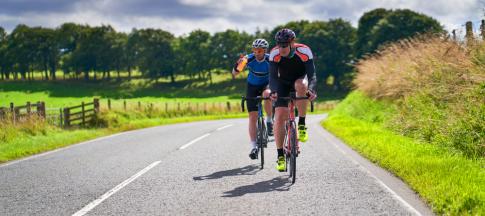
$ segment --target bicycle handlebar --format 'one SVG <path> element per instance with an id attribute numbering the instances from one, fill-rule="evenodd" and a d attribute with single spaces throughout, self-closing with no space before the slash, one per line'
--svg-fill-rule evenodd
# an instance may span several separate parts
<path id="1" fill-rule="evenodd" d="M 245 101 L 248 100 L 270 100 L 270 98 L 268 97 L 256 96 L 258 97 L 248 97 L 242 96 L 241 99 L 242 97 L 241 102 L 241 108 L 243 112 L 245 111 L 244 104 Z"/>
<path id="2" fill-rule="evenodd" d="M 243 112 L 245 111 L 244 104 L 245 101 L 248 100 L 270 100 L 270 98 L 268 97 L 256 96 L 258 97 L 248 97 L 242 96 L 241 103 L 241 108 Z M 278 97 L 278 99 L 287 100 L 307 100 L 310 98 L 308 97 L 293 97 L 289 96 L 291 97 Z M 314 103 L 315 102 L 311 101 L 311 112 L 314 112 Z"/>

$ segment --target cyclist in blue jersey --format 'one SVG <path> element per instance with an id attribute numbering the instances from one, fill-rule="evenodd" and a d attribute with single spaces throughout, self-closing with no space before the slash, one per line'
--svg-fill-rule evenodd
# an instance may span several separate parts
<path id="1" fill-rule="evenodd" d="M 238 60 L 231 73 L 235 76 L 242 72 L 238 70 L 238 66 L 246 57 L 247 63 L 246 67 L 248 68 L 249 72 L 247 79 L 246 97 L 256 97 L 258 96 L 269 97 L 270 93 L 269 86 L 269 55 L 267 51 L 269 44 L 265 39 L 256 39 L 252 44 L 252 49 L 253 53 L 244 56 Z M 256 141 L 258 110 L 256 101 L 252 100 L 247 100 L 247 109 L 249 113 L 249 135 L 252 148 L 249 155 L 251 159 L 257 159 L 258 151 Z M 266 120 L 268 132 L 268 135 L 273 136 L 272 106 L 270 100 L 264 100 L 264 109 L 266 113 Z"/>

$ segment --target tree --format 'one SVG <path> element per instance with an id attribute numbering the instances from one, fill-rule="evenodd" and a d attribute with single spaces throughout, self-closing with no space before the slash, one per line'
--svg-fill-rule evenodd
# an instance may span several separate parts
<path id="1" fill-rule="evenodd" d="M 35 49 L 35 38 L 30 27 L 19 23 L 9 36 L 7 40 L 8 41 L 7 52 L 8 57 L 6 57 L 11 59 L 14 65 L 13 69 L 14 71 L 14 78 L 17 79 L 18 77 L 18 73 L 20 73 L 22 79 L 27 79 L 27 73 L 32 70 L 36 53 L 31 51 Z"/>
<path id="2" fill-rule="evenodd" d="M 352 66 L 349 64 L 354 56 L 353 48 L 356 38 L 356 29 L 348 22 L 341 19 L 335 19 L 327 22 L 317 21 L 307 24 L 301 34 L 300 41 L 309 46 L 312 50 L 316 67 L 317 77 L 323 85 L 331 74 L 334 79 L 334 87 L 337 89 L 341 89 L 348 86 L 342 86 L 343 78 L 348 74 L 352 72 Z"/>
<path id="3" fill-rule="evenodd" d="M 175 83 L 174 64 L 173 66 L 172 60 L 174 57 L 173 49 L 171 46 L 172 41 L 174 40 L 174 36 L 170 33 L 166 31 L 158 29 L 153 29 L 149 28 L 136 31 L 137 43 L 138 50 L 139 54 L 138 63 L 139 68 L 143 75 L 151 78 L 166 77 L 170 77 L 172 83 Z"/>
<path id="4" fill-rule="evenodd" d="M 382 9 L 377 9 L 372 11 L 371 11 L 364 14 L 359 21 L 357 52 L 359 57 L 366 53 L 375 51 L 380 46 L 384 44 L 406 38 L 412 37 L 419 33 L 440 33 L 444 31 L 440 23 L 431 17 L 412 11 L 408 9 L 389 11 Z"/>
<path id="5" fill-rule="evenodd" d="M 229 70 L 234 65 L 235 61 L 239 58 L 241 54 L 245 54 L 251 52 L 251 45 L 253 37 L 245 32 L 240 33 L 240 32 L 233 30 L 225 30 L 227 31 L 215 33 L 211 39 L 210 46 L 210 54 L 211 58 L 209 62 L 211 67 L 212 68 L 216 68 Z M 211 79 L 210 69 L 209 72 L 209 78 Z"/>
<path id="6" fill-rule="evenodd" d="M 364 13 L 362 17 L 358 20 L 357 41 L 355 47 L 357 57 L 360 57 L 366 53 L 374 50 L 372 42 L 373 40 L 372 30 L 377 24 L 380 20 L 385 18 L 388 14 L 392 12 L 392 11 L 381 8 L 380 8 Z"/>
<path id="7" fill-rule="evenodd" d="M 35 28 L 31 28 L 33 40 L 32 43 L 32 47 L 33 57 L 36 65 L 35 69 L 38 69 L 45 72 L 45 79 L 48 80 L 49 78 L 49 73 L 52 79 L 56 80 L 56 72 L 58 64 L 60 57 L 60 49 L 59 36 L 57 31 L 53 29 L 37 27 Z"/>
<path id="8" fill-rule="evenodd" d="M 209 54 L 211 47 L 209 43 L 211 38 L 210 33 L 202 30 L 194 30 L 186 37 L 181 37 L 178 42 L 176 56 L 180 58 L 179 62 L 181 71 L 179 72 L 188 74 L 190 77 L 194 77 L 197 73 L 201 79 L 201 77 L 203 72 L 209 70 L 210 66 L 208 63 L 210 58 Z"/>
<path id="9" fill-rule="evenodd" d="M 3 28 L 1 26 L 0 28 L 0 79 L 4 80 L 5 79 L 9 79 L 9 63 L 10 65 L 9 59 L 7 59 L 7 34 Z"/>

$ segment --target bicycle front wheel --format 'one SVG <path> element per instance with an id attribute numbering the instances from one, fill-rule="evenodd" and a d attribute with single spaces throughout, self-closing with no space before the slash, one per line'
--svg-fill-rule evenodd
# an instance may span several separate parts
<path id="1" fill-rule="evenodd" d="M 293 123 L 291 126 L 290 148 L 291 146 L 290 155 L 290 175 L 292 183 L 295 183 L 296 179 L 296 172 L 297 146 L 296 141 L 297 143 L 296 136 L 296 129 Z"/>
<path id="2" fill-rule="evenodd" d="M 264 123 L 262 119 L 263 118 L 258 118 L 257 131 L 258 148 L 261 155 L 260 154 L 261 169 L 265 168 L 264 167 L 264 130 Z"/>

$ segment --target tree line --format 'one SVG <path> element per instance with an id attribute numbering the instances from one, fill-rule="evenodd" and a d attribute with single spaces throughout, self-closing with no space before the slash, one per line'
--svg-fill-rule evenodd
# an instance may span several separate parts
<path id="1" fill-rule="evenodd" d="M 72 23 L 65 23 L 56 28 L 32 27 L 20 24 L 9 33 L 0 27 L 0 80 L 17 79 L 27 80 L 33 79 L 34 73 L 41 74 L 44 80 L 56 80 L 56 71 L 62 71 L 64 78 L 68 77 L 87 80 L 94 79 L 109 79 L 120 76 L 120 72 L 127 72 L 130 78 L 133 70 L 139 70 L 144 77 L 153 78 L 165 77 L 176 83 L 176 75 L 186 75 L 192 78 L 212 78 L 213 71 L 219 69 L 230 69 L 241 53 L 251 52 L 251 41 L 257 38 L 265 38 L 274 46 L 274 34 L 283 27 L 290 28 L 296 32 L 298 41 L 311 47 L 314 54 L 318 80 L 325 80 L 332 75 L 334 86 L 339 89 L 347 87 L 353 73 L 352 63 L 366 54 L 374 52 L 381 45 L 420 33 L 429 32 L 444 32 L 443 28 L 438 21 L 428 16 L 406 9 L 389 10 L 385 9 L 377 9 L 364 13 L 359 20 L 357 29 L 349 22 L 339 18 L 326 21 L 294 21 L 278 26 L 271 30 L 257 31 L 253 34 L 229 29 L 225 31 L 212 34 L 200 29 L 178 37 L 167 31 L 160 29 L 133 29 L 130 33 L 118 32 L 109 25 L 95 27 Z"/>

